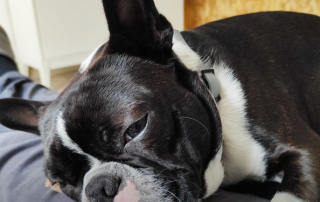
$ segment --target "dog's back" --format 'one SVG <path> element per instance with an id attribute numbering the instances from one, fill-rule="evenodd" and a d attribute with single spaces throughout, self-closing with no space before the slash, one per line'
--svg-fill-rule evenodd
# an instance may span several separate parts
<path id="1" fill-rule="evenodd" d="M 234 17 L 210 23 L 182 33 L 189 46 L 201 56 L 202 60 L 207 61 L 212 65 L 222 85 L 221 100 L 217 105 L 222 122 L 224 142 L 224 151 L 223 158 L 226 175 L 224 185 L 234 184 L 244 178 L 260 176 L 265 172 L 266 179 L 273 179 L 280 176 L 282 183 L 278 193 L 272 201 L 281 201 L 289 199 L 293 190 L 294 195 L 312 201 L 316 201 L 320 195 L 320 189 L 316 182 L 319 182 L 320 160 L 318 149 L 320 129 L 320 18 L 312 15 L 283 12 L 265 12 Z M 293 198 L 298 201 L 301 199 Z"/>
<path id="2" fill-rule="evenodd" d="M 218 21 L 207 24 L 190 31 L 184 32 L 183 35 L 190 46 L 204 59 L 210 59 L 212 63 L 218 63 L 223 60 L 232 70 L 243 86 L 248 104 L 248 115 L 255 120 L 260 119 L 263 126 L 275 132 L 281 130 L 281 125 L 288 119 L 299 120 L 309 125 L 315 131 L 320 135 L 320 107 L 319 103 L 320 99 L 320 18 L 316 16 L 305 14 L 281 12 L 266 12 L 239 16 Z M 282 129 L 285 131 L 291 129 L 286 127 Z M 294 128 L 299 127 L 299 125 L 295 125 Z"/>

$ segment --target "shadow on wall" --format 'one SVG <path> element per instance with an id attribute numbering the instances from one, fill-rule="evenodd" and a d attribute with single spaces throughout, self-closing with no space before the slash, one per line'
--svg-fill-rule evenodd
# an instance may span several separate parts
<path id="1" fill-rule="evenodd" d="M 213 21 L 237 15 L 265 11 L 292 11 L 313 14 L 320 16 L 320 0 L 185 0 L 185 29 L 188 30 L 203 24 Z"/>

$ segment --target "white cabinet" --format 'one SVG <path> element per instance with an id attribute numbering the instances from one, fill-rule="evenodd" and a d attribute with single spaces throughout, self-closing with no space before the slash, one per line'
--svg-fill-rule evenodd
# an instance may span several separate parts
<path id="1" fill-rule="evenodd" d="M 28 74 L 28 66 L 38 69 L 40 74 L 41 83 L 46 86 L 50 87 L 50 70 L 80 64 L 86 56 L 100 44 L 108 40 L 108 31 L 101 0 L 0 0 L 1 1 L 6 1 L 8 11 L 6 11 L 11 27 L 9 32 L 10 38 L 14 40 L 14 47 L 16 56 L 21 72 L 26 75 Z M 184 18 L 184 4 L 183 0 L 156 0 L 155 2 L 160 12 L 166 16 L 176 29 L 183 30 Z"/>

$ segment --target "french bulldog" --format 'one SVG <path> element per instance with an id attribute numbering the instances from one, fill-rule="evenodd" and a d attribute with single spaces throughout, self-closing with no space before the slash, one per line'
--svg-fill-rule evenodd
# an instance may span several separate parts
<path id="1" fill-rule="evenodd" d="M 233 185 L 246 180 L 261 182 L 277 182 L 278 186 L 271 202 L 315 202 L 320 200 L 320 18 L 312 15 L 283 12 L 267 12 L 244 15 L 213 22 L 188 31 L 175 32 L 167 19 L 158 12 L 152 0 L 102 0 L 110 33 L 109 41 L 97 48 L 86 60 L 67 88 L 51 103 L 10 98 L 0 100 L 0 123 L 10 128 L 30 132 L 41 136 L 43 142 L 45 162 L 44 167 L 46 175 L 51 184 L 57 184 L 65 194 L 77 201 L 85 202 L 130 201 L 136 202 L 161 201 L 169 202 L 174 201 L 195 202 L 214 194 L 219 187 Z M 218 90 L 211 90 L 219 84 Z"/>

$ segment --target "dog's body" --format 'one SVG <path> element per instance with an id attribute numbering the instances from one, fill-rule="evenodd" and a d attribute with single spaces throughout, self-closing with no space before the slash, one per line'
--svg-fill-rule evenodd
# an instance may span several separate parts
<path id="1" fill-rule="evenodd" d="M 1 100 L 0 110 L 2 115 L 0 122 L 9 127 L 41 134 L 44 144 L 46 174 L 50 181 L 59 183 L 64 193 L 78 201 L 111 201 L 129 193 L 128 189 L 139 194 L 140 201 L 195 201 L 213 194 L 220 187 L 235 184 L 248 178 L 261 182 L 271 180 L 281 182 L 272 202 L 295 201 L 320 201 L 320 156 L 317 146 L 320 142 L 320 46 L 320 18 L 303 14 L 275 12 L 244 15 L 215 22 L 181 33 L 188 45 L 177 41 L 172 42 L 173 32 L 171 26 L 156 10 L 152 1 L 143 0 L 128 2 L 105 0 L 104 5 L 111 35 L 109 42 L 97 49 L 86 61 L 67 89 L 51 104 L 13 99 Z M 202 61 L 213 70 L 221 85 L 220 100 L 216 102 L 200 78 L 197 66 Z"/>
<path id="2" fill-rule="evenodd" d="M 221 99 L 217 105 L 222 124 L 223 140 L 223 160 L 225 175 L 223 184 L 232 184 L 249 177 L 264 179 L 272 179 L 279 173 L 283 179 L 283 171 L 287 170 L 297 177 L 290 179 L 283 191 L 294 189 L 296 195 L 299 191 L 304 200 L 317 201 L 319 194 L 319 188 L 316 184 L 320 176 L 320 156 L 318 150 L 320 127 L 320 42 L 319 38 L 320 30 L 319 18 L 311 15 L 280 12 L 272 13 L 268 12 L 234 17 L 205 25 L 182 34 L 186 41 L 199 55 L 204 60 L 209 61 L 222 85 Z M 314 199 L 306 197 L 306 195 L 314 195 Z M 301 188 L 297 188 L 297 184 L 301 184 Z M 285 178 L 290 178 L 288 173 Z"/>

